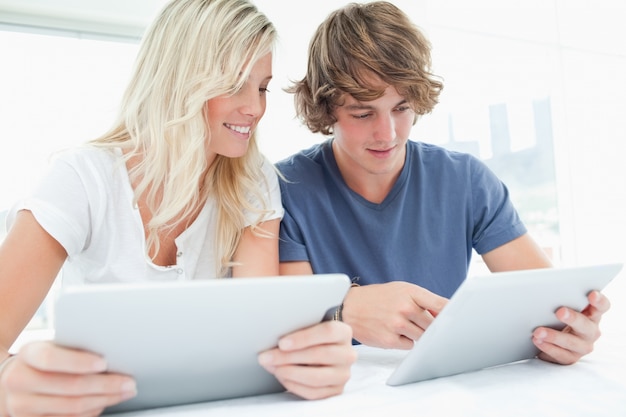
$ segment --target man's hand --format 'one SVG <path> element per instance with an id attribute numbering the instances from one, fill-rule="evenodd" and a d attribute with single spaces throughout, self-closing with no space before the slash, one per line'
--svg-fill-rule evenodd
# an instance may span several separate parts
<path id="1" fill-rule="evenodd" d="M 352 327 L 355 339 L 366 345 L 385 348 L 406 349 L 412 348 L 414 341 L 420 337 L 436 316 L 446 304 L 448 300 L 416 285 L 405 282 L 397 281 L 383 284 L 376 284 L 351 288 L 344 302 L 343 313 L 343 321 Z"/>
<path id="2" fill-rule="evenodd" d="M 538 357 L 547 361 L 567 365 L 575 363 L 583 356 L 593 351 L 594 343 L 600 336 L 599 323 L 603 314 L 609 310 L 610 302 L 600 291 L 593 291 L 588 295 L 589 304 L 581 313 L 562 306 L 557 311 L 555 316 L 567 326 L 561 331 L 545 327 L 536 328 L 533 334 L 533 342 L 541 351 Z"/>

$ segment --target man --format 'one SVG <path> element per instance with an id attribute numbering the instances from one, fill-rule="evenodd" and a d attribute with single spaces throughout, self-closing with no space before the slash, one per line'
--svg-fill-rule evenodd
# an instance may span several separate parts
<path id="1" fill-rule="evenodd" d="M 351 288 L 336 316 L 352 326 L 355 339 L 361 343 L 388 348 L 410 349 L 466 277 L 473 248 L 480 254 L 491 272 L 550 267 L 550 261 L 530 236 L 511 203 L 506 187 L 481 161 L 471 156 L 408 139 L 412 127 L 420 116 L 431 111 L 437 102 L 443 84 L 430 73 L 430 44 L 402 11 L 386 1 L 362 4 L 351 4 L 332 13 L 319 27 L 310 44 L 307 74 L 289 90 L 294 93 L 297 113 L 312 132 L 333 136 L 326 141 L 276 164 L 284 176 L 281 185 L 285 213 L 280 232 L 281 274 L 342 272 L 352 277 L 355 286 Z M 589 296 L 589 307 L 582 313 L 565 308 L 557 310 L 557 317 L 568 326 L 565 331 L 537 328 L 532 337 L 542 359 L 563 364 L 574 363 L 591 350 L 599 335 L 598 324 L 610 301 L 595 290 Z"/>

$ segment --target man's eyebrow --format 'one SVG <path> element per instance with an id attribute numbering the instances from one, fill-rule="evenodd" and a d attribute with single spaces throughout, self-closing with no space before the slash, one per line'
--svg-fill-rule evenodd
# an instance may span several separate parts
<path id="1" fill-rule="evenodd" d="M 346 105 L 345 108 L 350 111 L 361 110 L 370 110 L 374 109 L 374 106 L 365 104 L 360 102 L 356 102 L 358 103 Z"/>
<path id="2" fill-rule="evenodd" d="M 351 111 L 367 110 L 371 110 L 375 109 L 375 106 L 370 105 L 365 102 L 358 102 L 356 103 L 343 106 L 348 110 Z M 393 107 L 397 107 L 403 105 L 407 103 L 407 99 L 403 99 Z"/>

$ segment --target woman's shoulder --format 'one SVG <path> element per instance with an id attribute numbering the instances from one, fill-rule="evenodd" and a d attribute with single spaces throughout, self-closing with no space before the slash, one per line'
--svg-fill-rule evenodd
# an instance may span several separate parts
<path id="1" fill-rule="evenodd" d="M 51 159 L 52 163 L 61 163 L 69 165 L 78 171 L 82 172 L 86 170 L 103 170 L 109 172 L 120 164 L 123 164 L 123 158 L 120 150 L 116 148 L 102 148 L 87 144 L 61 150 L 52 155 Z"/>
<path id="2" fill-rule="evenodd" d="M 53 154 L 53 158 L 72 162 L 76 161 L 89 163 L 90 162 L 108 163 L 121 158 L 121 151 L 117 148 L 104 148 L 89 144 L 84 144 L 76 146 L 62 149 Z"/>

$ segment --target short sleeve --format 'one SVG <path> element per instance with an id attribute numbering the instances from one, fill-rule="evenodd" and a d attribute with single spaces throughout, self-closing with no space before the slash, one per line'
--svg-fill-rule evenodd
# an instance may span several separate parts
<path id="1" fill-rule="evenodd" d="M 17 202 L 8 213 L 7 225 L 11 225 L 18 211 L 23 210 L 29 210 L 41 226 L 47 232 L 64 247 L 69 257 L 83 250 L 89 238 L 90 222 L 89 204 L 83 183 L 79 175 L 73 167 L 61 158 L 57 158 L 52 161 L 48 171 L 30 197 Z"/>
<path id="2" fill-rule="evenodd" d="M 283 206 L 281 201 L 280 188 L 277 174 L 272 164 L 266 159 L 263 160 L 262 170 L 263 176 L 259 185 L 260 189 L 265 190 L 262 194 L 263 201 L 253 201 L 252 204 L 257 208 L 262 209 L 265 207 L 269 211 L 262 220 L 265 221 L 282 218 L 284 214 Z M 246 214 L 246 225 L 248 226 L 258 221 L 258 213 L 249 210 Z"/>
<path id="3" fill-rule="evenodd" d="M 289 210 L 285 207 L 285 212 L 280 227 L 279 251 L 280 261 L 282 262 L 299 261 L 309 261 L 306 245 L 304 244 L 302 234 L 295 219 L 291 216 Z"/>
<path id="4" fill-rule="evenodd" d="M 507 186 L 481 161 L 473 157 L 471 161 L 472 211 L 474 228 L 472 235 L 472 244 L 478 253 L 482 255 L 526 233 L 526 229 L 511 201 Z"/>

